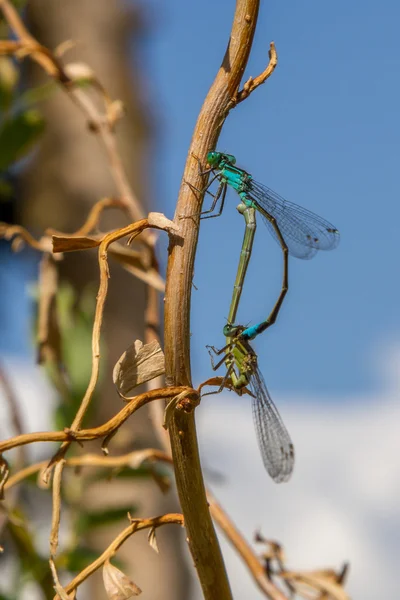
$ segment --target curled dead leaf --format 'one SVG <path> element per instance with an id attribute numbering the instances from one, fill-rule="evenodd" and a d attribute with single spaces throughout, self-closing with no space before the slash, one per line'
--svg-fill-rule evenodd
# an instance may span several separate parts
<path id="1" fill-rule="evenodd" d="M 165 373 L 165 364 L 164 355 L 158 341 L 155 340 L 145 345 L 139 340 L 136 340 L 123 354 L 115 365 L 113 372 L 113 380 L 120 394 L 124 396 L 137 386 Z"/>
<path id="2" fill-rule="evenodd" d="M 120 570 L 114 566 L 108 561 L 106 561 L 103 568 L 103 580 L 105 589 L 109 600 L 126 600 L 134 596 L 140 595 L 142 591 L 139 587 Z"/>
<path id="3" fill-rule="evenodd" d="M 54 55 L 58 58 L 60 58 L 67 52 L 71 49 L 75 48 L 80 42 L 76 41 L 76 40 L 69 39 L 62 42 L 56 47 L 54 51 Z"/>
<path id="4" fill-rule="evenodd" d="M 341 584 L 337 582 L 335 572 L 330 569 L 325 570 L 305 572 L 299 571 L 284 571 L 279 574 L 296 589 L 298 594 L 305 593 L 310 590 L 311 590 L 317 593 L 318 599 L 322 593 L 328 600 L 349 600 L 349 597 L 344 590 Z"/>
<path id="5" fill-rule="evenodd" d="M 70 63 L 64 66 L 64 70 L 67 75 L 71 79 L 75 81 L 80 81 L 84 80 L 87 81 L 92 81 L 96 80 L 95 74 L 93 70 L 86 64 L 81 62 L 74 63 Z"/>
<path id="6" fill-rule="evenodd" d="M 120 100 L 113 100 L 107 108 L 107 116 L 110 127 L 114 127 L 115 123 L 123 117 L 125 113 L 125 108 L 123 102 Z"/>
<path id="7" fill-rule="evenodd" d="M 57 236 L 53 235 L 52 238 L 53 249 L 53 253 L 66 252 L 76 251 L 83 250 L 96 247 L 100 245 L 101 241 L 97 239 L 89 237 L 67 236 Z"/>
<path id="8" fill-rule="evenodd" d="M 156 538 L 156 531 L 155 527 L 152 527 L 149 531 L 148 536 L 148 540 L 149 544 L 156 553 L 158 554 L 159 552 L 158 546 Z"/>

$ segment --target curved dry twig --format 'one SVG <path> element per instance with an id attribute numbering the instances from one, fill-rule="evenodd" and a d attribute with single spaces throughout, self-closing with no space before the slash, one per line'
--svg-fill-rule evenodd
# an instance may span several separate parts
<path id="1" fill-rule="evenodd" d="M 255 78 L 250 77 L 246 82 L 241 90 L 236 93 L 232 100 L 232 108 L 238 104 L 247 98 L 256 88 L 265 83 L 267 79 L 271 76 L 277 65 L 277 54 L 274 42 L 271 42 L 269 52 L 269 63 L 265 70 L 260 75 Z"/>
<path id="2" fill-rule="evenodd" d="M 187 395 L 195 398 L 199 397 L 197 391 L 187 386 L 178 386 L 176 387 L 164 388 L 148 391 L 131 399 L 115 416 L 105 423 L 97 427 L 84 429 L 73 430 L 69 428 L 63 431 L 39 432 L 24 434 L 12 437 L 7 440 L 0 442 L 0 454 L 16 447 L 36 442 L 62 442 L 70 444 L 75 441 L 79 442 L 97 439 L 105 437 L 116 431 L 134 412 L 149 402 L 159 399 L 167 399 L 175 396 L 181 393 L 186 389 Z M 178 412 L 186 412 L 183 410 L 178 410 Z"/>
<path id="3" fill-rule="evenodd" d="M 113 557 L 121 545 L 132 535 L 138 531 L 145 529 L 154 528 L 169 524 L 175 524 L 184 525 L 183 515 L 176 513 L 171 513 L 156 517 L 145 519 L 131 519 L 131 524 L 120 533 L 102 554 L 98 558 L 82 571 L 64 588 L 66 593 L 68 594 L 75 590 L 85 580 L 98 569 L 108 560 Z M 60 600 L 60 596 L 56 595 L 53 600 Z"/>
<path id="4" fill-rule="evenodd" d="M 158 224 L 156 219 L 153 217 L 150 219 L 143 219 L 126 227 L 119 229 L 104 236 L 99 246 L 98 255 L 100 274 L 100 282 L 96 305 L 92 336 L 92 366 L 90 379 L 86 391 L 73 421 L 70 427 L 70 434 L 74 436 L 79 429 L 89 405 L 95 389 L 98 380 L 100 364 L 100 336 L 105 302 L 108 290 L 108 286 L 109 272 L 107 260 L 107 251 L 109 246 L 114 242 L 124 237 L 128 236 L 137 235 L 149 227 L 153 227 L 159 229 L 170 229 L 168 223 Z M 49 467 L 44 474 L 44 479 L 49 478 L 50 471 L 56 461 L 63 457 L 71 442 L 65 441 L 49 463 Z"/>
<path id="5" fill-rule="evenodd" d="M 264 567 L 251 547 L 236 527 L 225 511 L 222 508 L 208 490 L 207 496 L 210 506 L 210 511 L 212 516 L 229 541 L 241 557 L 246 565 L 258 587 L 270 600 L 287 600 L 286 595 L 280 590 L 275 585 L 267 576 Z"/>
<path id="6" fill-rule="evenodd" d="M 168 464 L 172 464 L 172 460 L 171 456 L 162 451 L 151 448 L 147 448 L 142 450 L 136 450 L 123 455 L 115 456 L 103 456 L 98 454 L 90 453 L 75 457 L 65 459 L 65 467 L 88 467 L 111 468 L 120 468 L 125 466 L 129 466 L 137 468 L 145 461 L 156 462 L 164 462 Z M 39 473 L 48 465 L 48 460 L 35 463 L 17 471 L 14 475 L 10 476 L 5 484 L 4 488 L 5 492 L 36 473 Z"/>

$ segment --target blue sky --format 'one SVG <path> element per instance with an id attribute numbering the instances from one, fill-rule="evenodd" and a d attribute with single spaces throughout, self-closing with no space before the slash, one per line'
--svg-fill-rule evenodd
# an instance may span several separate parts
<path id="1" fill-rule="evenodd" d="M 265 376 L 272 389 L 317 393 L 368 391 L 378 385 L 373 361 L 387 343 L 397 339 L 400 332 L 399 307 L 399 280 L 397 273 L 397 223 L 400 217 L 398 167 L 400 124 L 398 116 L 400 89 L 397 79 L 400 63 L 398 36 L 399 5 L 393 1 L 334 4 L 308 1 L 291 5 L 263 1 L 253 50 L 246 76 L 259 74 L 266 64 L 269 41 L 275 40 L 280 63 L 271 79 L 229 115 L 217 147 L 236 155 L 239 163 L 261 181 L 285 197 L 312 210 L 331 221 L 341 230 L 341 246 L 331 253 L 320 253 L 312 261 L 290 260 L 290 290 L 276 326 L 255 342 Z M 149 83 L 155 98 L 153 107 L 161 127 L 156 164 L 155 206 L 172 216 L 188 145 L 198 111 L 223 55 L 230 32 L 234 3 L 230 1 L 191 3 L 181 0 L 171 4 L 153 0 L 154 28 L 148 43 Z M 221 330 L 228 311 L 242 235 L 242 221 L 236 213 L 237 198 L 231 192 L 222 218 L 202 222 L 193 296 L 192 338 L 194 375 L 198 381 L 210 375 L 206 344 L 223 345 Z M 254 252 L 239 313 L 240 321 L 256 323 L 268 313 L 280 289 L 281 257 L 279 249 L 260 220 Z"/>
<path id="2" fill-rule="evenodd" d="M 273 395 L 276 390 L 315 394 L 322 400 L 332 392 L 340 393 L 369 391 L 381 385 L 375 364 L 385 347 L 398 339 L 400 331 L 399 306 L 400 284 L 397 275 L 397 224 L 400 216 L 398 170 L 400 122 L 397 116 L 400 103 L 398 24 L 400 9 L 394 1 L 359 5 L 342 2 L 331 4 L 308 1 L 290 7 L 263 1 L 251 59 L 245 77 L 258 75 L 267 65 L 269 42 L 275 40 L 280 63 L 270 80 L 230 114 L 217 147 L 236 155 L 238 162 L 259 180 L 290 200 L 311 209 L 335 224 L 341 232 L 341 246 L 332 252 L 318 254 L 312 261 L 290 260 L 290 289 L 276 325 L 255 342 L 261 367 Z M 148 9 L 152 26 L 144 40 L 142 59 L 159 134 L 154 146 L 154 174 L 152 206 L 172 217 L 187 150 L 197 115 L 226 48 L 235 4 L 230 0 L 196 2 L 151 0 Z M 222 218 L 202 222 L 196 267 L 192 317 L 192 358 L 195 383 L 211 376 L 206 344 L 223 345 L 221 330 L 227 316 L 244 227 L 236 209 L 237 197 L 231 192 Z M 280 289 L 282 260 L 280 250 L 260 219 L 253 255 L 239 312 L 239 321 L 254 324 L 268 315 Z M 6 346 L 14 352 L 20 350 L 22 336 L 14 334 Z M 161 241 L 160 257 L 165 260 L 166 240 Z"/>

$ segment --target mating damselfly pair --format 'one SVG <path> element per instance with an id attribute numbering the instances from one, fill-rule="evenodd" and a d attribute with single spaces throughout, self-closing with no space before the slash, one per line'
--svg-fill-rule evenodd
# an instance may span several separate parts
<path id="1" fill-rule="evenodd" d="M 330 250 L 336 247 L 340 238 L 338 230 L 328 222 L 317 215 L 283 198 L 264 185 L 257 183 L 249 173 L 236 166 L 236 158 L 232 155 L 215 151 L 207 154 L 208 167 L 200 173 L 212 176 L 203 190 L 213 197 L 211 208 L 201 213 L 200 217 L 204 219 L 221 215 L 228 187 L 233 188 L 241 198 L 237 209 L 245 219 L 245 230 L 227 322 L 223 329 L 227 344 L 219 350 L 212 346 L 208 346 L 214 371 L 225 363 L 227 371 L 219 391 L 227 384 L 240 394 L 248 387 L 252 400 L 254 420 L 260 449 L 265 467 L 275 482 L 288 481 L 294 467 L 294 449 L 290 437 L 270 396 L 258 366 L 257 356 L 249 342 L 259 335 L 275 322 L 288 289 L 288 254 L 304 259 L 312 258 L 319 250 Z M 273 236 L 280 245 L 283 255 L 283 274 L 281 291 L 269 316 L 258 324 L 248 327 L 236 324 L 236 317 L 256 230 L 256 213 L 261 215 Z M 210 187 L 215 182 L 219 183 L 215 194 L 210 192 Z M 213 355 L 222 357 L 216 365 L 213 360 Z"/>

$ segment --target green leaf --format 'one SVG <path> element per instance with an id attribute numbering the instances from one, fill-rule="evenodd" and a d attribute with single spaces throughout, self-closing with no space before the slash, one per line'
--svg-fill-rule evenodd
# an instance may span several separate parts
<path id="1" fill-rule="evenodd" d="M 137 510 L 137 507 L 131 505 L 127 506 L 107 509 L 98 511 L 84 512 L 80 512 L 79 516 L 76 522 L 76 530 L 78 534 L 83 534 L 92 529 L 98 527 L 110 525 L 122 520 L 127 520 L 128 511 L 131 514 Z"/>
<path id="2" fill-rule="evenodd" d="M 16 100 L 17 106 L 24 110 L 32 107 L 32 106 L 49 99 L 53 93 L 59 89 L 58 84 L 54 80 L 50 80 L 43 84 L 32 88 L 28 88 L 20 94 Z"/>
<path id="3" fill-rule="evenodd" d="M 91 349 L 93 324 L 96 300 L 96 289 L 89 284 L 79 298 L 71 285 L 63 284 L 58 293 L 57 300 L 57 305 L 62 336 L 62 352 L 65 365 L 70 381 L 71 394 L 77 401 L 72 403 L 75 407 L 79 405 L 86 390 L 91 371 L 92 363 Z M 101 346 L 101 353 L 104 357 L 104 346 Z"/>
<path id="4" fill-rule="evenodd" d="M 99 552 L 87 546 L 79 546 L 67 553 L 60 554 L 57 560 L 57 566 L 72 573 L 80 572 L 99 557 Z M 114 556 L 113 562 L 121 568 L 124 568 L 124 562 Z"/>
<path id="5" fill-rule="evenodd" d="M 80 572 L 85 568 L 91 563 L 99 557 L 99 553 L 88 547 L 81 546 L 76 548 L 67 554 L 63 555 L 61 561 L 62 566 L 68 571 L 73 572 Z"/>
<path id="6" fill-rule="evenodd" d="M 116 478 L 120 479 L 141 478 L 147 478 L 151 477 L 151 473 L 149 467 L 141 466 L 137 468 L 125 467 L 116 467 L 113 469 L 108 468 L 100 469 L 88 477 L 86 481 L 90 482 L 114 479 Z"/>
<path id="7" fill-rule="evenodd" d="M 0 56 L 0 109 L 4 111 L 8 110 L 12 104 L 15 90 L 19 77 L 19 72 L 12 58 L 7 56 Z"/>
<path id="8" fill-rule="evenodd" d="M 14 188 L 11 182 L 7 180 L 3 173 L 3 176 L 0 175 L 0 204 L 3 203 L 11 202 L 11 201 L 14 197 Z"/>
<path id="9" fill-rule="evenodd" d="M 37 141 L 44 129 L 44 119 L 37 110 L 31 109 L 24 112 L 18 113 L 7 119 L 0 125 L 0 171 L 5 169 L 25 155 Z"/>

